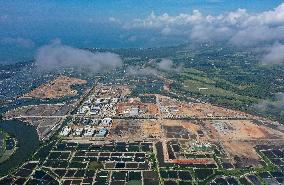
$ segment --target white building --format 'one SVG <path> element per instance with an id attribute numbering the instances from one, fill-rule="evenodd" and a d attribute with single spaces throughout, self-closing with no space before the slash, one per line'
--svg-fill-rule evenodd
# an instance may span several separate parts
<path id="1" fill-rule="evenodd" d="M 133 109 L 132 107 L 129 113 L 130 116 L 138 116 L 139 112 L 139 108 L 135 107 Z"/>
<path id="2" fill-rule="evenodd" d="M 98 106 L 93 105 L 90 110 L 90 114 L 92 115 L 96 115 L 100 112 L 101 108 Z"/>
<path id="3" fill-rule="evenodd" d="M 102 126 L 110 126 L 112 123 L 112 119 L 110 118 L 106 118 L 102 119 L 102 120 L 100 124 Z"/>
<path id="4" fill-rule="evenodd" d="M 83 132 L 83 128 L 77 128 L 73 134 L 73 136 L 81 136 L 82 132 Z"/>
<path id="5" fill-rule="evenodd" d="M 68 136 L 70 134 L 71 130 L 72 129 L 67 126 L 66 125 L 60 133 L 61 136 Z"/>
<path id="6" fill-rule="evenodd" d="M 84 136 L 88 137 L 92 137 L 94 135 L 95 129 L 89 126 L 87 126 L 83 129 L 85 130 L 84 135 Z"/>
<path id="7" fill-rule="evenodd" d="M 84 114 L 90 111 L 90 107 L 86 106 L 81 106 L 83 107 L 79 108 L 79 114 Z"/>
<path id="8" fill-rule="evenodd" d="M 111 102 L 112 103 L 117 103 L 118 102 L 118 98 L 113 98 Z"/>

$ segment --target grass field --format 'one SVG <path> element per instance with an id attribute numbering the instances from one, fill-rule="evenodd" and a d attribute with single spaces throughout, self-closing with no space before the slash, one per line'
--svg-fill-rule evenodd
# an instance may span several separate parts
<path id="1" fill-rule="evenodd" d="M 237 92 L 241 91 L 244 89 L 249 87 L 249 85 L 244 85 L 234 84 L 221 78 L 216 77 L 210 78 L 203 72 L 193 68 L 190 68 L 185 70 L 180 74 L 180 78 L 182 83 L 181 90 L 184 92 L 189 93 L 194 96 L 198 97 L 202 97 L 205 99 L 210 100 L 216 103 L 223 105 L 230 106 L 236 108 L 243 108 L 251 105 L 257 103 L 259 99 L 249 96 L 238 94 Z"/>

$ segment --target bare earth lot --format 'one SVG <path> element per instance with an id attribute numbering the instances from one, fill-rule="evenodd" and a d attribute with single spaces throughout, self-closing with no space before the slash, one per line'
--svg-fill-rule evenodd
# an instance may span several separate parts
<path id="1" fill-rule="evenodd" d="M 23 94 L 23 98 L 39 98 L 43 99 L 52 98 L 58 98 L 66 96 L 73 96 L 77 94 L 77 91 L 72 89 L 71 86 L 72 85 L 79 84 L 83 84 L 87 83 L 87 81 L 76 78 L 64 76 L 60 76 L 55 79 L 47 83 L 40 86 L 28 93 L 24 95 Z"/>

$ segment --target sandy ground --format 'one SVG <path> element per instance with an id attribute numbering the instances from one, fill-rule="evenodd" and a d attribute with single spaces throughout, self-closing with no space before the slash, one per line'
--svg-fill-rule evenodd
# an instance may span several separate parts
<path id="1" fill-rule="evenodd" d="M 141 133 L 142 135 L 157 138 L 161 138 L 163 135 L 160 122 L 155 120 L 146 120 L 142 122 L 141 129 Z"/>
<path id="2" fill-rule="evenodd" d="M 232 117 L 240 116 L 252 117 L 242 112 L 215 106 L 212 105 L 207 103 L 189 103 L 191 104 L 180 103 L 178 106 L 179 112 L 176 114 L 181 115 L 185 115 L 199 117 Z"/>
<path id="3" fill-rule="evenodd" d="M 186 103 L 175 100 L 165 96 L 157 95 L 156 95 L 162 107 L 173 107 L 177 109 L 179 111 L 175 112 L 171 112 L 172 114 L 182 116 L 200 117 L 204 118 L 209 117 L 248 117 L 252 118 L 254 117 L 250 115 L 243 112 L 224 108 L 222 107 L 215 106 L 208 103 Z"/>
<path id="4" fill-rule="evenodd" d="M 126 102 L 118 103 L 117 106 L 117 114 L 124 114 L 122 113 L 126 110 L 131 110 L 129 109 L 139 107 L 140 111 L 141 110 L 145 109 L 147 111 L 143 114 L 146 115 L 151 115 L 156 116 L 154 115 L 159 115 L 159 111 L 160 113 L 158 106 L 156 104 L 148 103 L 142 103 L 135 101 L 136 102 L 128 103 L 130 102 Z"/>
<path id="5" fill-rule="evenodd" d="M 117 120 L 113 122 L 109 137 L 109 139 L 124 140 L 124 139 L 129 140 L 137 140 L 135 141 L 152 138 L 159 139 L 163 136 L 162 130 L 160 124 L 157 120 Z"/>
<path id="6" fill-rule="evenodd" d="M 214 121 L 207 121 L 207 128 L 211 129 L 212 137 L 213 135 L 214 140 L 219 142 L 223 144 L 225 150 L 229 155 L 231 159 L 234 163 L 238 163 L 234 158 L 235 156 L 239 157 L 243 163 L 239 165 L 248 166 L 259 166 L 261 160 L 259 156 L 254 148 L 257 143 L 261 140 L 263 144 L 268 141 L 272 139 L 277 139 L 284 142 L 284 134 L 279 131 L 270 128 L 263 125 L 258 125 L 254 123 L 250 120 L 225 120 L 227 121 L 221 120 L 216 120 Z M 213 125 L 226 125 L 224 126 L 217 127 Z M 227 129 L 222 129 L 225 127 Z"/>
<path id="7" fill-rule="evenodd" d="M 257 153 L 255 151 L 253 147 L 253 146 L 248 143 L 235 141 L 225 141 L 227 142 L 223 142 L 223 144 L 226 148 L 229 153 L 234 155 L 243 156 L 244 156 L 255 159 L 259 159 L 259 157 Z"/>
<path id="8" fill-rule="evenodd" d="M 87 81 L 76 78 L 69 77 L 65 76 L 60 76 L 55 79 L 47 83 L 40 86 L 28 93 L 22 96 L 25 98 L 43 98 L 41 99 L 50 98 L 58 98 L 66 96 L 73 96 L 77 94 L 77 91 L 71 89 L 71 85 L 79 84 L 83 84 L 87 83 Z"/>
<path id="9" fill-rule="evenodd" d="M 201 129 L 201 126 L 188 121 L 183 121 L 182 124 L 183 127 L 193 132 L 196 132 Z"/>
<path id="10" fill-rule="evenodd" d="M 252 122 L 253 121 L 247 120 L 235 120 L 225 121 L 221 120 L 223 121 L 213 121 L 214 124 L 217 124 L 218 122 L 225 123 L 229 127 L 228 131 L 223 131 L 217 130 L 218 133 L 220 138 L 224 140 L 245 140 L 264 139 L 269 139 L 284 138 L 282 133 L 276 130 L 274 130 L 265 126 L 261 125 L 257 125 Z"/>
<path id="11" fill-rule="evenodd" d="M 163 120 L 162 123 L 163 125 L 168 126 L 182 126 L 188 130 L 189 131 L 195 133 L 202 128 L 202 126 L 191 122 L 190 121 L 182 120 Z"/>

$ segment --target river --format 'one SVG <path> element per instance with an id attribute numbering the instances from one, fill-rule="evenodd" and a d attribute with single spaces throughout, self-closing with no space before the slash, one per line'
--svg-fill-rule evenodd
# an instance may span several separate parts
<path id="1" fill-rule="evenodd" d="M 33 127 L 22 122 L 17 120 L 13 120 L 5 121 L 1 120 L 0 123 L 0 128 L 11 135 L 11 136 L 15 137 L 18 142 L 17 146 L 18 148 L 14 154 L 6 161 L 0 164 L 0 176 L 2 176 L 6 174 L 11 170 L 20 165 L 31 157 L 31 156 L 39 146 L 39 141 L 37 133 L 34 127 Z"/>

